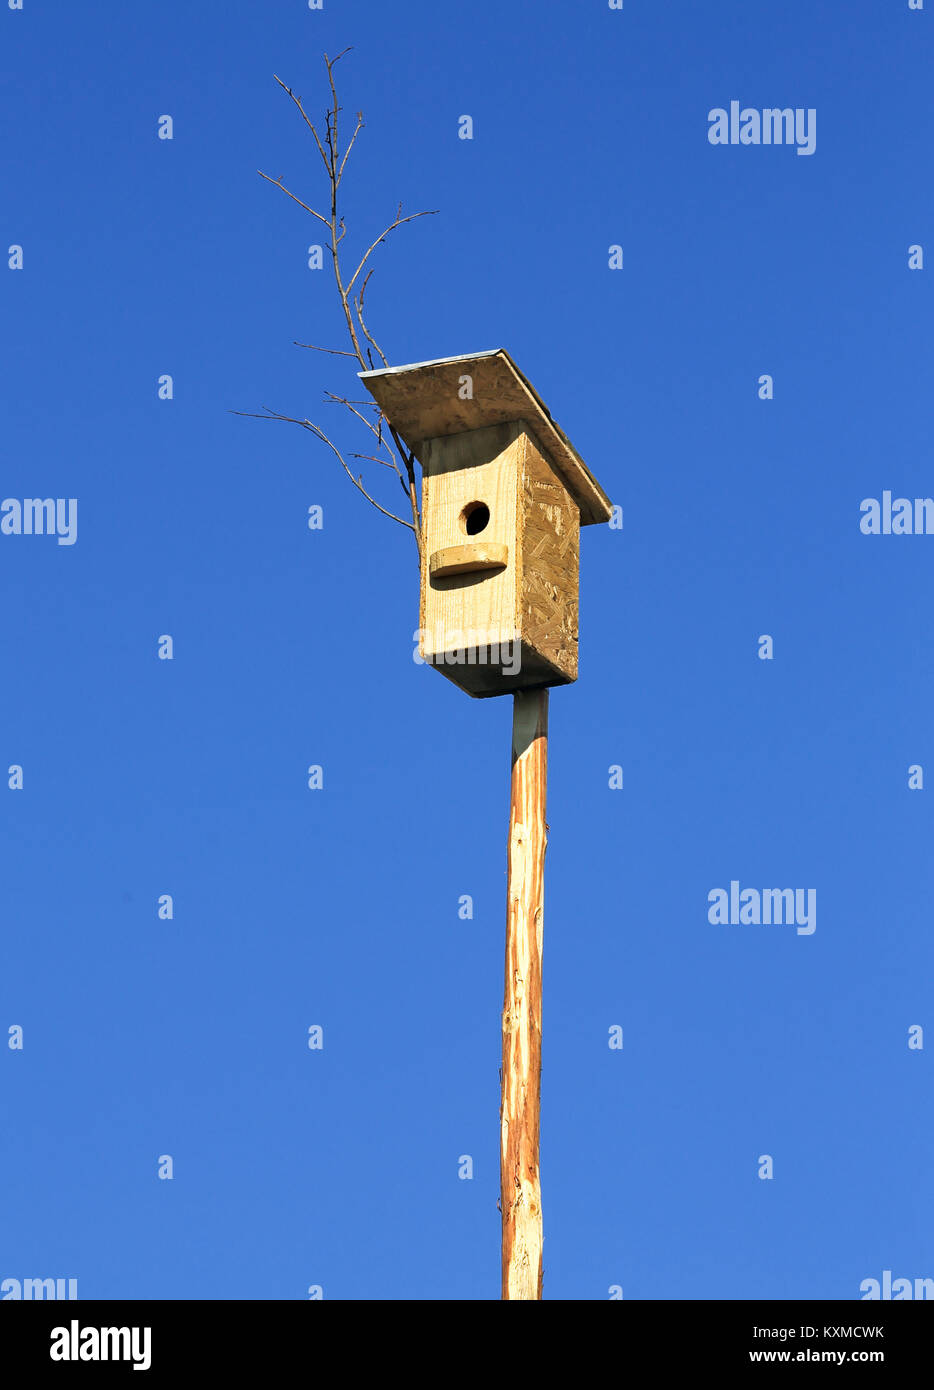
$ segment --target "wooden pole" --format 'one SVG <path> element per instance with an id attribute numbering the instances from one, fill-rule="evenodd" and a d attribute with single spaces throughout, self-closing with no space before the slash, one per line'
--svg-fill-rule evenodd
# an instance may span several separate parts
<path id="1" fill-rule="evenodd" d="M 501 1188 L 502 1230 L 502 1299 L 538 1300 L 542 1293 L 542 1222 L 539 1165 L 544 862 L 547 839 L 546 810 L 548 689 L 514 693 L 509 834 L 504 1006 L 502 1019 Z"/>

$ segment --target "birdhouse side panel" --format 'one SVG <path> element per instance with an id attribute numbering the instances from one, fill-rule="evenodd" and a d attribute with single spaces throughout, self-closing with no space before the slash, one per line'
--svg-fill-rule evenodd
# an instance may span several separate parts
<path id="1" fill-rule="evenodd" d="M 521 439 L 520 568 L 520 620 L 523 643 L 541 661 L 554 669 L 554 683 L 575 682 L 578 671 L 578 617 L 580 516 L 578 507 L 530 433 L 524 432 Z"/>
<path id="2" fill-rule="evenodd" d="M 517 498 L 520 488 L 520 431 L 514 423 L 507 423 L 427 441 L 423 447 L 422 532 L 423 545 L 420 616 L 420 654 L 427 661 L 446 656 L 443 673 L 472 693 L 477 685 L 488 686 L 494 671 L 477 669 L 491 664 L 489 649 L 513 643 L 517 633 L 518 607 L 518 551 Z M 457 654 L 462 652 L 467 670 L 460 672 Z"/>

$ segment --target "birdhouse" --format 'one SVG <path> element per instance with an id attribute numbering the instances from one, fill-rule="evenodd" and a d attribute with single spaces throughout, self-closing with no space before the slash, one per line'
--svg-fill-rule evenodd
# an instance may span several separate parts
<path id="1" fill-rule="evenodd" d="M 423 470 L 419 655 L 472 696 L 483 697 L 575 681 L 578 668 L 579 527 L 609 520 L 610 501 L 536 393 L 503 349 L 358 374 L 387 419 L 421 464 Z"/>

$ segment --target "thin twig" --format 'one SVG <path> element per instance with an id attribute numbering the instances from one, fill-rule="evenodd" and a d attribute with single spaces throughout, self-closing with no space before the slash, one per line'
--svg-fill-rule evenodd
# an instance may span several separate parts
<path id="1" fill-rule="evenodd" d="M 274 74 L 275 81 L 285 90 L 296 105 L 302 116 L 306 124 L 311 131 L 320 154 L 325 163 L 326 168 L 328 168 L 327 160 L 319 137 L 316 128 L 307 115 L 304 109 L 301 98 L 296 96 L 292 90 Z"/>
<path id="2" fill-rule="evenodd" d="M 327 226 L 332 226 L 326 218 L 300 199 L 284 186 L 280 178 L 274 179 L 264 173 L 260 170 L 257 170 L 261 177 L 278 187 L 303 208 L 316 218 L 321 221 Z"/>
<path id="3" fill-rule="evenodd" d="M 339 187 L 343 174 L 344 168 L 355 141 L 359 132 L 364 126 L 363 113 L 357 111 L 357 125 L 346 150 L 336 176 L 336 182 Z"/>
<path id="4" fill-rule="evenodd" d="M 362 284 L 355 305 L 359 322 L 364 334 L 380 357 L 384 366 L 388 367 L 389 363 L 387 358 L 366 325 L 363 315 L 363 302 L 365 290 L 374 271 L 372 267 L 368 272 Z"/>
<path id="5" fill-rule="evenodd" d="M 338 208 L 338 191 L 351 152 L 365 123 L 362 110 L 356 113 L 356 124 L 345 151 L 340 154 L 339 117 L 341 110 L 334 75 L 335 66 L 350 49 L 346 48 L 332 58 L 324 55 L 331 101 L 326 114 L 323 138 L 306 112 L 302 99 L 276 75 L 275 79 L 296 106 L 312 135 L 327 173 L 330 195 L 328 216 L 324 215 L 286 188 L 281 178 L 275 179 L 258 170 L 262 178 L 273 184 L 330 230 L 330 240 L 326 245 L 332 259 L 334 277 L 351 345 L 351 351 L 295 341 L 296 345 L 315 351 L 356 359 L 363 371 L 373 367 L 375 353 L 386 368 L 390 362 L 364 318 L 365 293 L 374 269 L 366 265 L 374 250 L 399 226 L 437 212 L 433 210 L 403 216 L 400 202 L 394 219 L 366 249 L 347 284 L 339 250 L 347 232 L 345 220 Z M 411 523 L 382 507 L 364 488 L 361 477 L 354 477 L 339 449 L 314 422 L 266 410 L 265 414 L 237 411 L 232 413 L 264 419 L 275 419 L 297 424 L 310 431 L 333 451 L 356 487 L 376 509 L 413 531 L 421 561 L 421 520 L 415 458 L 387 419 L 389 439 L 383 433 L 384 414 L 377 408 L 375 425 L 358 407 L 374 409 L 373 401 L 357 401 L 326 391 L 327 400 L 344 405 L 369 430 L 388 459 L 368 454 L 353 453 L 349 456 L 375 462 L 394 470 L 407 496 L 412 517 Z M 367 269 L 356 297 L 353 288 Z"/>
<path id="6" fill-rule="evenodd" d="M 325 391 L 325 397 L 331 403 L 337 403 L 346 406 L 374 435 L 382 446 L 388 448 L 378 426 L 369 421 L 360 411 L 356 409 L 356 405 L 372 406 L 372 402 L 354 402 L 347 398 L 339 396 L 329 391 Z M 378 418 L 382 419 L 381 411 Z"/>
<path id="7" fill-rule="evenodd" d="M 427 215 L 437 215 L 438 209 L 420 212 L 403 217 L 399 215 L 369 247 L 361 259 L 347 287 L 349 293 L 372 251 L 387 237 L 392 230 L 399 226 Z M 398 211 L 401 213 L 401 203 Z"/>
<path id="8" fill-rule="evenodd" d="M 412 523 L 395 515 L 382 506 L 367 492 L 362 483 L 362 475 L 355 477 L 349 468 L 341 452 L 317 424 L 308 420 L 284 415 L 264 407 L 266 413 L 234 411 L 230 412 L 237 415 L 265 420 L 272 420 L 296 424 L 310 431 L 330 448 L 340 462 L 344 470 L 361 493 L 378 511 L 411 530 L 416 530 Z"/>
<path id="9" fill-rule="evenodd" d="M 398 467 L 393 460 L 382 459 L 374 455 L 365 454 L 352 451 L 349 456 L 366 461 L 371 461 L 385 467 L 393 469 L 399 474 Z"/>
<path id="10" fill-rule="evenodd" d="M 293 340 L 293 345 L 321 352 L 350 357 L 356 357 L 352 351 L 322 347 Z"/>
<path id="11" fill-rule="evenodd" d="M 377 406 L 378 414 L 377 424 L 375 425 L 356 409 L 352 402 L 331 392 L 324 392 L 330 403 L 338 403 L 345 406 L 371 431 L 380 447 L 384 448 L 389 456 L 388 466 L 393 468 L 407 497 L 411 498 L 410 488 L 401 471 L 389 445 L 383 436 L 381 427 L 384 416 Z M 374 457 L 372 456 L 356 455 L 360 457 Z M 384 461 L 377 459 L 378 463 Z"/>

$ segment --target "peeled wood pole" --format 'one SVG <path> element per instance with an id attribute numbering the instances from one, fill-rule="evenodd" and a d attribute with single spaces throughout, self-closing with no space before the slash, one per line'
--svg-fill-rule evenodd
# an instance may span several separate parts
<path id="1" fill-rule="evenodd" d="M 546 809 L 548 689 L 517 692 L 514 697 L 508 867 L 505 991 L 502 1025 L 503 1042 L 501 1124 L 502 1292 L 503 1300 L 538 1300 L 542 1292 L 542 1222 L 539 1164 L 544 860 L 547 841 Z"/>

